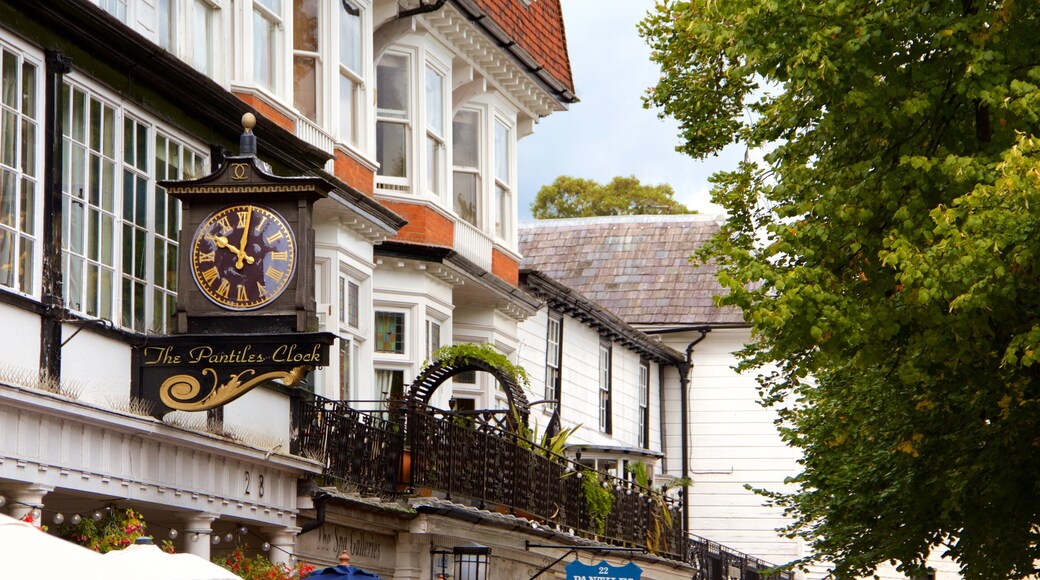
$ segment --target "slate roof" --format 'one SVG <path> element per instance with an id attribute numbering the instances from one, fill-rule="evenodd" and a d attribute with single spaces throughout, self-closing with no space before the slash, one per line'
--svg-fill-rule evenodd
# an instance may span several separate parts
<path id="1" fill-rule="evenodd" d="M 724 292 L 717 280 L 714 266 L 694 266 L 688 259 L 696 249 L 719 230 L 718 217 L 695 214 L 676 216 L 620 216 L 536 221 L 519 225 L 520 250 L 523 255 L 522 268 L 540 271 L 563 285 L 572 288 L 632 325 L 691 326 L 706 325 L 744 326 L 743 318 L 738 309 L 715 307 L 713 297 Z"/>
<path id="2" fill-rule="evenodd" d="M 570 92 L 574 93 L 574 86 L 568 53 L 565 30 L 560 0 L 536 0 L 526 6 L 519 0 L 464 0 L 480 7 L 503 31 L 525 51 L 535 59 L 540 67 L 544 69 Z"/>

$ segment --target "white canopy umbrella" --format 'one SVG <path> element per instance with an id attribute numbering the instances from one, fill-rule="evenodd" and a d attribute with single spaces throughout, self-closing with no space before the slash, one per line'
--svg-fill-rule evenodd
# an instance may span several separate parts
<path id="1" fill-rule="evenodd" d="M 147 578 L 151 580 L 241 580 L 241 577 L 200 557 L 190 554 L 167 554 L 151 543 L 138 543 L 123 549 L 106 553 L 102 558 L 109 570 L 119 575 L 134 574 L 139 578 Z"/>
<path id="2" fill-rule="evenodd" d="M 84 578 L 128 578 L 132 576 L 115 573 L 111 574 L 105 571 L 104 560 L 100 554 L 47 533 L 28 523 L 0 514 L 0 577 L 7 578 L 30 577 L 40 577 L 41 571 L 49 570 L 57 564 L 69 577 Z"/>

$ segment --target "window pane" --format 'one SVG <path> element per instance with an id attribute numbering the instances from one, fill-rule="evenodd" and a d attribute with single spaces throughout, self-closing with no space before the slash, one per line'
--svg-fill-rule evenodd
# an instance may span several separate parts
<path id="1" fill-rule="evenodd" d="M 391 54 L 383 56 L 377 68 L 377 108 L 379 116 L 398 118 L 406 118 L 409 110 L 408 103 L 408 78 L 407 71 L 408 59 L 404 56 Z"/>
<path id="2" fill-rule="evenodd" d="M 12 167 L 16 167 L 17 151 L 16 145 L 17 141 L 18 119 L 17 114 L 12 111 L 4 110 L 0 122 L 0 163 Z"/>
<path id="3" fill-rule="evenodd" d="M 442 153 L 442 145 L 439 141 L 432 137 L 427 137 L 427 145 L 426 149 L 427 159 L 427 189 L 435 194 L 439 194 L 440 190 L 440 177 L 442 170 L 441 166 L 444 162 Z"/>
<path id="4" fill-rule="evenodd" d="M 407 131 L 405 125 L 396 123 L 380 122 L 377 126 L 377 160 L 379 164 L 379 175 L 398 177 L 407 177 L 408 173 L 407 140 Z"/>
<path id="5" fill-rule="evenodd" d="M 206 74 L 212 74 L 212 56 L 211 41 L 213 33 L 213 7 L 203 0 L 195 0 L 192 21 L 192 65 L 198 70 Z"/>
<path id="6" fill-rule="evenodd" d="M 0 225 L 11 227 L 15 227 L 16 217 L 16 205 L 17 199 L 16 182 L 16 174 L 12 171 L 5 170 L 0 167 Z"/>
<path id="7" fill-rule="evenodd" d="M 340 128 L 339 135 L 343 140 L 352 144 L 357 144 L 355 115 L 356 117 L 356 110 L 355 97 L 356 86 L 353 80 L 341 74 L 340 79 L 339 104 L 339 110 Z"/>
<path id="8" fill-rule="evenodd" d="M 15 282 L 15 237 L 12 232 L 0 227 L 0 286 L 13 287 Z"/>
<path id="9" fill-rule="evenodd" d="M 158 27 L 158 39 L 160 46 L 170 51 L 173 51 L 172 42 L 173 32 L 175 20 L 172 7 L 176 0 L 158 0 L 157 5 Z"/>
<path id="10" fill-rule="evenodd" d="M 2 104 L 12 108 L 17 108 L 18 94 L 18 56 L 3 50 L 2 57 L 2 70 L 0 70 L 0 101 Z"/>
<path id="11" fill-rule="evenodd" d="M 311 52 L 318 52 L 319 48 L 318 23 L 319 5 L 317 0 L 294 0 L 293 39 L 293 49 Z"/>
<path id="12" fill-rule="evenodd" d="M 23 100 L 22 109 L 23 114 L 34 118 L 36 114 L 36 66 L 23 62 L 22 69 L 22 95 Z"/>
<path id="13" fill-rule="evenodd" d="M 508 139 L 509 131 L 505 126 L 496 121 L 495 126 L 494 144 L 495 148 L 495 177 L 500 180 L 508 182 L 510 177 L 509 172 L 509 156 Z"/>
<path id="14" fill-rule="evenodd" d="M 477 201 L 478 181 L 478 175 L 471 173 L 454 172 L 453 177 L 453 187 L 454 209 L 456 213 L 461 218 L 475 227 L 479 227 L 478 218 L 478 205 Z"/>
<path id="15" fill-rule="evenodd" d="M 347 321 L 349 325 L 356 328 L 359 327 L 359 286 L 351 282 L 348 285 L 348 294 L 347 298 L 348 310 L 348 319 Z"/>
<path id="16" fill-rule="evenodd" d="M 463 110 L 455 114 L 453 121 L 453 162 L 456 167 L 479 168 L 479 151 L 478 146 L 479 124 L 479 112 Z"/>
<path id="17" fill-rule="evenodd" d="M 355 16 L 348 12 L 342 2 L 337 2 L 340 6 L 339 38 L 340 48 L 340 64 L 346 67 L 359 76 L 361 75 L 361 54 L 362 46 L 360 14 Z"/>
<path id="18" fill-rule="evenodd" d="M 426 93 L 426 102 L 427 128 L 439 135 L 444 135 L 444 114 L 443 110 L 444 104 L 443 93 L 444 77 L 429 67 L 426 70 L 426 81 L 425 85 Z"/>
<path id="19" fill-rule="evenodd" d="M 511 192 L 497 184 L 496 186 L 496 234 L 501 238 L 506 239 L 510 238 L 511 226 L 512 204 L 512 199 Z"/>
<path id="20" fill-rule="evenodd" d="M 405 316 L 403 313 L 391 312 L 375 312 L 376 341 L 375 346 L 376 352 L 404 354 L 404 322 Z"/>
<path id="21" fill-rule="evenodd" d="M 258 12 L 254 12 L 253 26 L 254 30 L 253 49 L 254 71 L 254 79 L 257 84 L 269 89 L 273 89 L 275 80 L 273 51 L 275 42 L 275 26 Z"/>
<path id="22" fill-rule="evenodd" d="M 294 105 L 300 113 L 309 119 L 317 121 L 317 84 L 318 80 L 316 59 L 308 56 L 295 56 L 294 61 Z"/>

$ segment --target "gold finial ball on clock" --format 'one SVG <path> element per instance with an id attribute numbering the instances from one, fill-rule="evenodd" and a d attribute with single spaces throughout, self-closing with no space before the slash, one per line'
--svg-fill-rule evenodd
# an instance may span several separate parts
<path id="1" fill-rule="evenodd" d="M 241 123 L 243 127 L 246 131 L 251 131 L 255 127 L 256 123 L 256 118 L 251 112 L 247 112 L 242 116 Z"/>

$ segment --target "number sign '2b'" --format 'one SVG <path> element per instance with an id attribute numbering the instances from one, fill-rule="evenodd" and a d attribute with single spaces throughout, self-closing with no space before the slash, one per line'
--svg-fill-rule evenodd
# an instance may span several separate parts
<path id="1" fill-rule="evenodd" d="M 641 580 L 642 569 L 632 562 L 619 567 L 612 566 L 603 561 L 596 565 L 584 564 L 576 560 L 566 566 L 567 580 Z"/>

